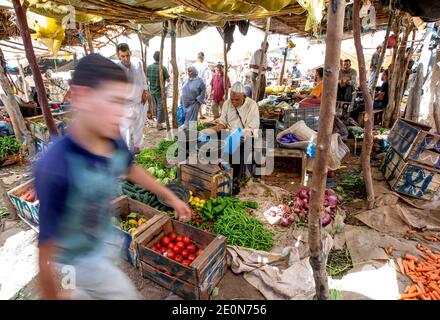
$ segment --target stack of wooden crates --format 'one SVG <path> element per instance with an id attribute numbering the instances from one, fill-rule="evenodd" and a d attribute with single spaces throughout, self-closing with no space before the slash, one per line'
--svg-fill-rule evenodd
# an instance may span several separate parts
<path id="1" fill-rule="evenodd" d="M 431 200 L 438 191 L 440 187 L 440 135 L 429 133 L 431 127 L 418 123 L 399 118 L 389 133 L 388 140 L 390 147 L 382 164 L 381 169 L 392 190 L 413 197 L 425 200 Z"/>

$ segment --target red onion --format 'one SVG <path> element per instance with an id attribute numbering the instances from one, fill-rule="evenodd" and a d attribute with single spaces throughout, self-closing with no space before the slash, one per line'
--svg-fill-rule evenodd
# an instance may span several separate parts
<path id="1" fill-rule="evenodd" d="M 294 198 L 294 203 L 293 201 L 294 207 L 302 208 L 303 204 L 303 202 L 299 197 L 295 197 L 297 198 Z"/>
<path id="2" fill-rule="evenodd" d="M 282 219 L 281 217 L 281 225 L 285 227 L 288 227 L 290 224 L 288 219 L 283 217 Z"/>
<path id="3" fill-rule="evenodd" d="M 338 200 L 337 196 L 333 195 L 330 195 L 326 197 L 327 202 L 328 200 L 329 206 L 336 206 L 338 202 Z"/>
<path id="4" fill-rule="evenodd" d="M 322 226 L 324 227 L 328 225 L 331 221 L 331 217 L 330 214 L 326 213 L 325 214 L 322 220 Z"/>
<path id="5" fill-rule="evenodd" d="M 295 217 L 292 215 L 291 214 L 288 218 L 289 223 L 292 224 L 295 222 Z"/>
<path id="6" fill-rule="evenodd" d="M 295 214 L 299 214 L 302 210 L 299 208 L 295 208 L 294 211 Z"/>
<path id="7" fill-rule="evenodd" d="M 331 189 L 326 189 L 325 192 L 326 197 L 327 196 L 331 195 L 335 195 L 335 192 Z"/>
<path id="8" fill-rule="evenodd" d="M 298 193 L 299 198 L 304 199 L 308 198 L 308 193 L 306 189 L 301 189 Z"/>
<path id="9" fill-rule="evenodd" d="M 308 209 L 309 205 L 308 207 L 308 200 L 307 199 L 303 199 L 303 204 L 302 205 L 304 209 Z"/>

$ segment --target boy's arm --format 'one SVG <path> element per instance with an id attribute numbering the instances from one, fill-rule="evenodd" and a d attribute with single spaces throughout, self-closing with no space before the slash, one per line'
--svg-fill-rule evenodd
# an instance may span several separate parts
<path id="1" fill-rule="evenodd" d="M 181 221 L 188 221 L 191 216 L 191 212 L 190 208 L 171 191 L 167 188 L 161 184 L 157 182 L 155 178 L 143 168 L 133 163 L 129 168 L 127 175 L 127 179 L 137 184 L 154 193 L 160 197 L 166 200 L 175 211 L 175 217 Z"/>
<path id="2" fill-rule="evenodd" d="M 55 279 L 57 277 L 51 263 L 52 259 L 51 258 L 55 250 L 55 246 L 53 242 L 49 241 L 39 246 L 39 281 L 41 286 L 44 299 L 51 300 L 55 300 L 60 298 L 57 288 Z"/>

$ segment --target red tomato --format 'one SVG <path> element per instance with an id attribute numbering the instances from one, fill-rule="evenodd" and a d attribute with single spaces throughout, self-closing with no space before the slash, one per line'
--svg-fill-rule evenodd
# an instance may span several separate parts
<path id="1" fill-rule="evenodd" d="M 169 249 L 173 249 L 174 248 L 174 244 L 170 242 L 167 247 Z"/>
<path id="2" fill-rule="evenodd" d="M 177 255 L 175 258 L 175 261 L 181 263 L 183 261 L 183 257 L 181 255 Z"/>
<path id="3" fill-rule="evenodd" d="M 163 272 L 168 275 L 171 275 L 171 273 L 172 272 L 168 271 Z"/>
<path id="4" fill-rule="evenodd" d="M 189 266 L 190 264 L 191 263 L 187 260 L 183 260 L 182 263 L 184 266 Z"/>
<path id="5" fill-rule="evenodd" d="M 175 256 L 175 253 L 173 251 L 169 250 L 167 252 L 167 257 L 170 259 L 174 260 Z"/>
<path id="6" fill-rule="evenodd" d="M 188 257 L 188 261 L 193 262 L 194 261 L 196 257 L 195 254 L 190 254 Z"/>
<path id="7" fill-rule="evenodd" d="M 189 253 L 196 253 L 197 249 L 195 245 L 193 244 L 191 244 L 187 246 L 186 249 Z"/>
<path id="8" fill-rule="evenodd" d="M 167 250 L 166 248 L 162 247 L 159 249 L 161 254 L 165 253 Z"/>
<path id="9" fill-rule="evenodd" d="M 179 235 L 178 237 L 177 235 L 176 242 L 180 242 L 183 241 L 183 237 Z"/>
<path id="10" fill-rule="evenodd" d="M 178 246 L 177 245 L 173 247 L 173 252 L 176 254 L 180 254 L 182 251 L 182 249 Z"/>
<path id="11" fill-rule="evenodd" d="M 202 255 L 203 249 L 200 248 L 196 253 L 196 256 L 199 256 L 201 253 Z"/>
<path id="12" fill-rule="evenodd" d="M 186 236 L 183 238 L 183 243 L 187 246 L 191 244 L 191 238 Z"/>
<path id="13" fill-rule="evenodd" d="M 160 242 L 157 242 L 155 245 L 157 249 L 161 249 L 162 247 L 162 246 Z"/>
<path id="14" fill-rule="evenodd" d="M 166 247 L 167 247 L 170 242 L 170 241 L 169 237 L 165 236 L 161 239 L 161 241 L 162 245 Z"/>
<path id="15" fill-rule="evenodd" d="M 181 252 L 183 258 L 186 259 L 188 258 L 189 254 L 190 253 L 186 250 L 183 250 L 182 253 Z"/>
<path id="16" fill-rule="evenodd" d="M 185 249 L 185 244 L 182 242 L 177 242 L 176 245 L 177 246 L 180 248 L 181 248 L 181 250 Z"/>
<path id="17" fill-rule="evenodd" d="M 168 234 L 168 236 L 171 242 L 174 242 L 175 241 L 177 236 L 176 235 L 174 232 L 172 232 Z"/>

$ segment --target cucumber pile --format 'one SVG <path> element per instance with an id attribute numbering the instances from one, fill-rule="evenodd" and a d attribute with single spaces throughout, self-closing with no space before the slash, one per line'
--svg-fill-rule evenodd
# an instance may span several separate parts
<path id="1" fill-rule="evenodd" d="M 122 193 L 132 199 L 136 200 L 156 209 L 160 211 L 168 212 L 173 210 L 172 209 L 160 203 L 156 195 L 152 193 L 140 186 L 132 183 L 128 181 L 124 181 L 122 185 Z"/>

